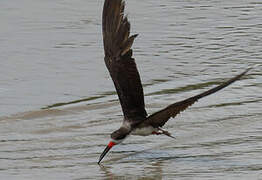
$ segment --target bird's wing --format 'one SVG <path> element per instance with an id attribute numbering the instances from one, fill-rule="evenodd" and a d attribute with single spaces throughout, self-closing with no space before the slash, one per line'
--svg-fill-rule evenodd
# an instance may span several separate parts
<path id="1" fill-rule="evenodd" d="M 127 18 L 124 14 L 125 2 L 121 0 L 105 0 L 104 4 L 102 25 L 105 59 L 104 57 L 105 62 L 115 86 L 122 108 L 125 119 L 134 120 L 135 119 L 139 121 L 145 119 L 147 115 L 145 110 L 143 89 L 138 71 L 136 65 L 135 60 L 132 56 L 132 51 L 131 47 L 135 38 L 136 38 L 137 34 L 130 36 L 130 24 Z"/>
<path id="2" fill-rule="evenodd" d="M 193 104 L 201 98 L 207 96 L 216 92 L 226 87 L 232 83 L 239 79 L 251 69 L 250 67 L 249 69 L 248 69 L 242 73 L 232 78 L 218 86 L 211 89 L 202 93 L 189 98 L 182 101 L 180 101 L 170 105 L 163 109 L 159 111 L 154 113 L 148 117 L 147 118 L 143 123 L 150 125 L 154 127 L 162 127 L 171 117 L 175 117 L 178 114 L 183 111 L 187 108 Z"/>

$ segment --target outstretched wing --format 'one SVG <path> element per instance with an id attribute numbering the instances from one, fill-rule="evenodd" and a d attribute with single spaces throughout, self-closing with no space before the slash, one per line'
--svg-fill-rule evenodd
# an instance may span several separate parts
<path id="1" fill-rule="evenodd" d="M 143 123 L 149 125 L 149 124 L 154 127 L 162 127 L 171 117 L 175 117 L 178 114 L 183 111 L 187 108 L 193 104 L 201 98 L 207 96 L 216 92 L 226 87 L 232 83 L 239 79 L 248 72 L 251 68 L 248 69 L 242 73 L 232 78 L 218 86 L 211 89 L 195 96 L 189 98 L 182 101 L 180 101 L 170 105 L 163 109 L 149 116 Z"/>
<path id="2" fill-rule="evenodd" d="M 103 20 L 102 24 L 103 28 L 103 36 L 105 59 L 104 57 L 105 62 L 115 86 L 122 108 L 125 119 L 136 121 L 140 121 L 145 119 L 147 115 L 145 110 L 143 89 L 138 71 L 136 65 L 135 60 L 132 56 L 132 51 L 131 47 L 135 38 L 138 34 L 130 36 L 130 24 L 128 21 L 127 17 L 124 17 L 124 11 L 125 5 L 124 1 L 120 0 L 105 0 L 104 4 L 103 13 Z"/>

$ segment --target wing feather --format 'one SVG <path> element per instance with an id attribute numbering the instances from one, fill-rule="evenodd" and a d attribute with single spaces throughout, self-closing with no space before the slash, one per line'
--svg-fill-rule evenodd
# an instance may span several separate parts
<path id="1" fill-rule="evenodd" d="M 121 0 L 105 0 L 103 12 L 103 17 L 102 24 L 104 48 L 105 56 L 104 60 L 115 86 L 122 108 L 125 119 L 139 122 L 145 119 L 147 115 L 145 110 L 143 89 L 138 71 L 136 65 L 135 60 L 132 56 L 132 50 L 131 48 L 135 38 L 137 37 L 137 34 L 130 36 L 130 24 L 127 18 L 128 17 L 124 17 L 125 2 Z"/>
<path id="2" fill-rule="evenodd" d="M 249 68 L 242 73 L 232 78 L 218 86 L 215 87 L 209 90 L 195 96 L 189 98 L 182 101 L 180 101 L 170 105 L 163 109 L 159 111 L 154 113 L 148 117 L 147 118 L 143 123 L 146 125 L 150 125 L 154 127 L 161 127 L 172 117 L 174 118 L 176 115 L 183 111 L 196 102 L 201 98 L 207 96 L 216 92 L 226 87 L 234 82 L 239 79 L 248 72 L 251 68 Z"/>

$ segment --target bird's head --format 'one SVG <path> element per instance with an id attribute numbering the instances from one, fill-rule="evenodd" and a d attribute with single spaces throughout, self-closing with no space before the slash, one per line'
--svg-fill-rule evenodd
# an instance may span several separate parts
<path id="1" fill-rule="evenodd" d="M 109 151 L 112 147 L 118 144 L 119 144 L 129 135 L 130 131 L 128 128 L 122 127 L 112 133 L 111 135 L 111 139 L 107 146 L 104 150 L 100 156 L 98 163 L 99 164 L 104 157 Z"/>

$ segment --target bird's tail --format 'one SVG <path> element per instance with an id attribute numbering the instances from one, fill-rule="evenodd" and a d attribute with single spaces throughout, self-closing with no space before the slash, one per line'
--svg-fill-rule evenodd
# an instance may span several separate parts
<path id="1" fill-rule="evenodd" d="M 166 130 L 162 129 L 163 128 L 158 127 L 158 129 L 161 135 L 162 134 L 163 134 L 174 139 L 176 138 L 170 134 L 172 133 L 170 133 Z"/>

